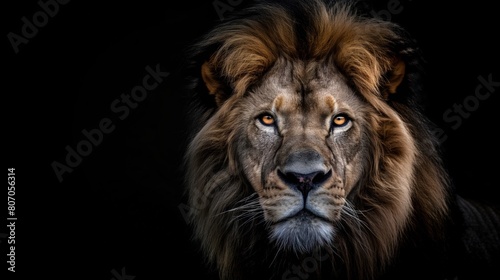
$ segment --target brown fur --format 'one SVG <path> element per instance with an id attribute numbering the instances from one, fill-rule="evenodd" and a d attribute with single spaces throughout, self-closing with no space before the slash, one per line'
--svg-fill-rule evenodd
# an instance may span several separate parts
<path id="1" fill-rule="evenodd" d="M 334 174 L 325 195 L 339 209 L 330 218 L 336 229 L 336 236 L 317 250 L 327 253 L 331 267 L 345 266 L 341 273 L 334 270 L 333 275 L 343 275 L 352 279 L 373 279 L 390 264 L 407 232 L 423 225 L 422 234 L 438 241 L 443 229 L 440 223 L 446 218 L 448 182 L 430 133 L 417 110 L 412 107 L 411 101 L 394 102 L 390 95 L 413 94 L 407 70 L 413 66 L 408 60 L 414 52 L 401 30 L 393 24 L 356 15 L 349 4 L 326 5 L 318 1 L 303 3 L 310 22 L 302 34 L 292 15 L 278 5 L 262 4 L 257 13 L 222 24 L 209 33 L 196 46 L 204 60 L 199 63 L 199 76 L 206 93 L 212 95 L 216 105 L 199 116 L 200 128 L 191 139 L 186 156 L 186 179 L 194 233 L 209 261 L 216 264 L 222 279 L 243 279 L 246 272 L 251 271 L 252 257 L 260 257 L 254 262 L 269 261 L 268 266 L 282 267 L 281 274 L 288 266 L 272 258 L 288 260 L 287 250 L 269 241 L 267 231 L 274 212 L 266 210 L 285 202 L 291 191 L 281 184 L 273 171 L 273 160 L 262 160 L 270 150 L 243 116 L 251 115 L 249 104 L 273 104 L 274 110 L 283 116 L 306 114 L 320 118 L 315 112 L 336 111 L 343 98 L 294 94 L 292 84 L 309 85 L 311 91 L 318 92 L 331 87 L 329 78 L 347 85 L 360 104 L 359 133 L 351 136 L 360 145 L 340 150 L 334 154 L 319 140 L 327 137 L 319 122 L 314 126 L 312 121 L 306 124 L 308 133 L 296 131 L 279 131 L 289 139 L 296 137 L 293 143 L 284 143 L 275 160 L 283 163 L 279 156 L 288 146 L 291 151 L 307 144 L 317 150 L 336 167 L 351 175 L 344 177 Z M 260 88 L 282 85 L 286 94 L 271 93 L 263 94 Z M 286 126 L 299 129 L 298 118 L 280 118 L 288 120 Z M 348 216 L 345 203 L 349 203 L 356 211 L 357 218 Z M 334 146 L 342 136 L 338 136 L 327 147 Z M 290 254 L 306 256 L 312 252 L 301 252 Z M 261 244 L 269 243 L 268 248 L 261 250 Z"/>

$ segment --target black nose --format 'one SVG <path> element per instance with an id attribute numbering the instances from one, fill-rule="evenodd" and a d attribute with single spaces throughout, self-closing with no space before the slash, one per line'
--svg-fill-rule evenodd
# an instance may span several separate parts
<path id="1" fill-rule="evenodd" d="M 324 163 L 324 160 L 319 153 L 311 150 L 304 151 L 300 151 L 290 154 L 282 167 L 277 171 L 282 181 L 290 187 L 295 188 L 305 195 L 311 190 L 322 185 L 331 175 L 331 170 L 328 169 Z"/>

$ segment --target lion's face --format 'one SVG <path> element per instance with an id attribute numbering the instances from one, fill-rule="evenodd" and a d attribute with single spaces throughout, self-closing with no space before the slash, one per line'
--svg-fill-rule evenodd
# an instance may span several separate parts
<path id="1" fill-rule="evenodd" d="M 263 211 L 265 221 L 270 225 L 271 237 L 285 248 L 292 248 L 297 251 L 308 251 L 318 246 L 331 242 L 335 234 L 335 222 L 341 219 L 346 202 L 346 198 L 355 185 L 362 173 L 365 157 L 363 122 L 366 107 L 347 85 L 340 73 L 316 63 L 308 63 L 301 65 L 290 66 L 277 65 L 263 81 L 249 92 L 248 97 L 242 99 L 240 106 L 245 109 L 240 119 L 244 122 L 243 138 L 238 149 L 238 153 L 245 175 L 257 194 Z"/>

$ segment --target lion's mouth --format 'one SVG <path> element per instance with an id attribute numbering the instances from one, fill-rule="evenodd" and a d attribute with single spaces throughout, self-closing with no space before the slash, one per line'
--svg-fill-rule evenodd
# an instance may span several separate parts
<path id="1" fill-rule="evenodd" d="M 321 215 L 314 213 L 311 210 L 304 208 L 293 214 L 286 217 L 280 219 L 273 224 L 277 224 L 284 223 L 294 220 L 292 221 L 300 223 L 303 222 L 309 222 L 312 220 L 318 220 L 327 223 L 331 223 L 331 221 Z"/>

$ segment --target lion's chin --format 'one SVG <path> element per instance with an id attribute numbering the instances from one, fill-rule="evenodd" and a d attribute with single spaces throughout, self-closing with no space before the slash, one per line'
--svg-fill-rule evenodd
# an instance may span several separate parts
<path id="1" fill-rule="evenodd" d="M 280 249 L 292 251 L 299 253 L 305 253 L 312 252 L 316 249 L 320 248 L 331 243 L 334 236 L 334 229 L 333 225 L 324 219 L 307 212 L 301 211 L 300 213 L 272 225 L 271 239 L 277 243 Z"/>

